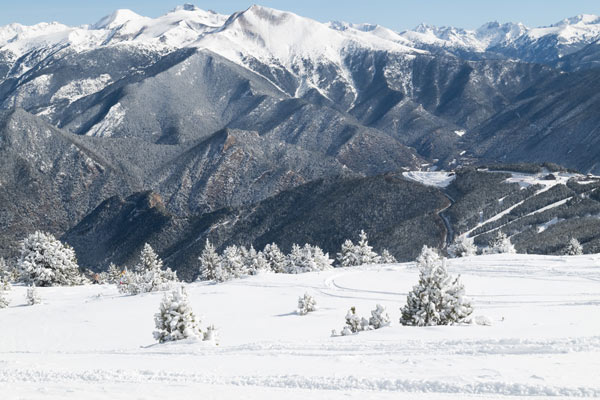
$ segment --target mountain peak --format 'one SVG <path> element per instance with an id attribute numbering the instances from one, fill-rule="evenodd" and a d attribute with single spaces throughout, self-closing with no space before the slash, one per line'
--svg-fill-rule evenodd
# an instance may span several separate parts
<path id="1" fill-rule="evenodd" d="M 196 11 L 200 9 L 194 5 L 190 3 L 186 3 L 182 5 L 180 5 L 175 7 L 172 11 Z"/>
<path id="2" fill-rule="evenodd" d="M 102 18 L 102 19 L 92 26 L 95 29 L 111 29 L 116 28 L 130 21 L 135 20 L 144 19 L 145 17 L 141 16 L 133 11 L 128 9 L 118 9 L 111 14 Z"/>

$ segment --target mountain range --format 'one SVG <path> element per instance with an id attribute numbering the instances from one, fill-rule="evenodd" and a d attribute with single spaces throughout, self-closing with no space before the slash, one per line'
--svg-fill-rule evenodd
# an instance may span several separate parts
<path id="1" fill-rule="evenodd" d="M 379 198 L 394 224 L 380 230 L 371 224 L 375 245 L 386 245 L 400 258 L 412 257 L 418 242 L 443 245 L 446 232 L 437 215 L 450 194 L 404 181 L 402 171 L 428 169 L 454 170 L 501 163 L 556 163 L 582 173 L 600 174 L 599 105 L 600 17 L 583 14 L 546 27 L 529 28 L 521 24 L 488 23 L 476 30 L 421 25 L 412 31 L 398 32 L 376 25 L 336 22 L 322 23 L 290 13 L 256 5 L 231 15 L 222 15 L 187 4 L 153 20 L 121 9 L 91 25 L 71 27 L 54 22 L 27 26 L 13 24 L 0 28 L 0 180 L 2 256 L 14 257 L 20 237 L 34 229 L 47 230 L 72 242 L 86 266 L 103 268 L 113 254 L 121 262 L 129 262 L 141 239 L 126 247 L 123 235 L 144 212 L 129 214 L 122 210 L 153 210 L 154 245 L 189 269 L 194 262 L 184 250 L 213 232 L 220 246 L 243 240 L 260 243 L 268 240 L 290 245 L 290 240 L 321 242 L 331 252 L 344 235 L 354 235 L 378 210 L 367 206 L 348 223 L 340 214 L 326 233 L 317 234 L 319 209 L 327 206 L 316 195 L 334 201 L 352 195 L 341 209 L 349 210 Z M 261 218 L 251 225 L 215 231 L 217 216 L 244 218 L 265 207 Z M 408 201 L 396 203 L 393 192 L 411 199 L 410 191 L 427 197 L 418 211 Z M 418 215 L 424 232 L 407 241 L 406 236 Z M 301 216 L 288 216 L 301 203 L 312 204 Z M 269 214 L 278 215 L 287 224 L 265 223 Z M 104 237 L 102 254 L 90 244 Z M 313 221 L 295 234 L 299 221 Z M 143 237 L 144 229 L 133 229 L 130 234 Z M 352 191 L 354 185 L 364 188 L 364 192 Z M 393 245 L 386 237 L 405 243 Z M 449 222 L 460 226 L 459 218 Z"/>

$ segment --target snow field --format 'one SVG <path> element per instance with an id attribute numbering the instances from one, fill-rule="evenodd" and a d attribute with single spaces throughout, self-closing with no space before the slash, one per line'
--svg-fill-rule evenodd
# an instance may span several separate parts
<path id="1" fill-rule="evenodd" d="M 162 292 L 122 297 L 113 286 L 38 288 L 43 304 L 26 307 L 25 287 L 18 286 L 8 293 L 12 305 L 0 311 L 0 391 L 3 399 L 30 398 L 131 398 L 167 398 L 177 394 L 184 397 L 201 394 L 205 398 L 225 399 L 304 398 L 397 398 L 402 395 L 414 399 L 486 398 L 600 397 L 600 311 L 600 256 L 592 255 L 563 257 L 515 255 L 488 255 L 449 260 L 449 273 L 459 274 L 472 301 L 477 315 L 490 317 L 493 326 L 404 327 L 397 323 L 408 292 L 419 277 L 413 263 L 365 266 L 294 275 L 264 274 L 218 284 L 196 283 L 185 285 L 193 310 L 201 319 L 202 328 L 211 323 L 221 329 L 219 346 L 197 341 L 183 341 L 157 345 L 153 339 L 154 317 L 162 297 Z M 386 307 L 393 326 L 344 337 L 330 337 L 331 329 L 341 330 L 347 310 L 354 305 L 359 315 L 367 317 L 378 302 Z M 316 298 L 319 310 L 300 317 L 295 312 L 298 297 L 307 292 Z"/>

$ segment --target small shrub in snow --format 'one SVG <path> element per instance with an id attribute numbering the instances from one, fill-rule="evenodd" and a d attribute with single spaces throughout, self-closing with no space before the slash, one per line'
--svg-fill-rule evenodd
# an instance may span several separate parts
<path id="1" fill-rule="evenodd" d="M 211 341 L 218 345 L 219 337 L 219 330 L 213 325 L 209 325 L 211 326 L 208 326 L 203 334 L 203 340 L 206 341 Z"/>
<path id="2" fill-rule="evenodd" d="M 26 298 L 28 306 L 29 305 L 41 304 L 41 297 L 37 288 L 35 285 L 33 285 L 27 289 Z"/>
<path id="3" fill-rule="evenodd" d="M 441 261 L 441 258 L 438 252 L 434 249 L 424 245 L 419 255 L 416 259 L 416 264 L 417 268 L 421 271 L 426 269 L 430 269 L 442 262 Z"/>
<path id="4" fill-rule="evenodd" d="M 155 314 L 155 323 L 156 329 L 153 333 L 154 338 L 161 343 L 191 338 L 202 338 L 203 334 L 199 326 L 199 322 L 193 312 L 188 302 L 187 294 L 184 288 L 181 287 L 165 294 L 160 305 L 159 312 Z"/>
<path id="5" fill-rule="evenodd" d="M 474 243 L 473 238 L 469 238 L 465 236 L 461 237 L 457 237 L 453 243 L 447 248 L 448 254 L 451 258 L 465 257 L 475 255 L 477 254 L 477 247 Z"/>
<path id="6" fill-rule="evenodd" d="M 355 307 L 351 307 L 347 313 L 345 318 L 346 324 L 342 330 L 340 335 L 344 336 L 354 334 L 369 329 L 369 321 L 363 317 L 359 317 L 356 313 Z"/>
<path id="7" fill-rule="evenodd" d="M 305 315 L 310 312 L 316 311 L 317 307 L 317 304 L 315 299 L 307 293 L 305 293 L 304 296 L 299 297 L 298 302 L 297 314 L 301 315 Z"/>
<path id="8" fill-rule="evenodd" d="M 381 255 L 379 262 L 382 264 L 392 264 L 397 263 L 397 259 L 386 249 L 384 249 Z"/>
<path id="9" fill-rule="evenodd" d="M 458 277 L 454 278 L 448 274 L 445 264 L 445 259 L 441 260 L 430 260 L 421 266 L 419 281 L 407 295 L 407 304 L 401 309 L 402 315 L 399 323 L 404 325 L 423 326 L 448 325 L 466 322 L 473 310 L 469 300 L 464 295 L 464 288 Z"/>
<path id="10" fill-rule="evenodd" d="M 369 325 L 370 329 L 379 329 L 386 326 L 390 325 L 390 318 L 386 311 L 384 306 L 377 304 L 375 309 L 371 311 L 371 317 L 369 320 Z"/>
<path id="11" fill-rule="evenodd" d="M 571 238 L 563 253 L 565 255 L 582 255 L 583 253 L 583 249 L 579 241 L 575 238 Z"/>
<path id="12" fill-rule="evenodd" d="M 508 254 L 512 254 L 516 253 L 515 247 L 511 242 L 509 238 L 502 232 L 499 229 L 496 236 L 490 240 L 486 253 L 491 254 L 501 254 L 505 253 Z"/>
<path id="13" fill-rule="evenodd" d="M 287 260 L 286 255 L 281 252 L 278 246 L 274 243 L 270 244 L 267 244 L 264 249 L 263 252 L 268 268 L 272 271 L 276 273 L 284 273 L 286 268 Z"/>
<path id="14" fill-rule="evenodd" d="M 492 321 L 489 317 L 482 315 L 478 315 L 473 318 L 473 322 L 478 325 L 485 326 L 490 326 L 492 325 Z"/>
<path id="15" fill-rule="evenodd" d="M 67 286 L 84 284 L 85 280 L 80 273 L 74 250 L 69 246 L 62 243 L 50 234 L 40 232 L 36 232 L 26 237 L 21 243 L 21 254 L 18 263 L 18 269 L 23 280 L 27 283 L 32 283 L 38 286 Z"/>

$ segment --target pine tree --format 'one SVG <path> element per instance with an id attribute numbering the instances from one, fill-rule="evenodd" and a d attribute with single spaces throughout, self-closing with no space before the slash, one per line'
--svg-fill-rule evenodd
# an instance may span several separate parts
<path id="1" fill-rule="evenodd" d="M 39 292 L 36 287 L 34 283 L 33 285 L 28 288 L 27 290 L 26 299 L 28 304 L 31 305 L 40 304 L 41 302 L 41 297 L 39 294 Z"/>
<path id="2" fill-rule="evenodd" d="M 217 269 L 219 268 L 220 258 L 216 251 L 214 247 L 208 239 L 206 239 L 206 243 L 204 248 L 199 259 L 200 261 L 199 280 L 215 280 L 216 278 Z"/>
<path id="3" fill-rule="evenodd" d="M 114 263 L 110 263 L 109 267 L 108 268 L 108 273 L 107 282 L 113 284 L 115 284 L 119 282 L 121 277 L 123 273 Z"/>
<path id="4" fill-rule="evenodd" d="M 0 291 L 10 291 L 11 287 L 10 283 L 12 279 L 11 278 L 11 271 L 9 271 L 8 267 L 4 259 L 0 257 Z"/>
<path id="5" fill-rule="evenodd" d="M 278 246 L 274 243 L 266 245 L 263 251 L 264 256 L 268 266 L 273 272 L 278 273 L 284 273 L 286 268 L 287 257 L 281 252 Z"/>
<path id="6" fill-rule="evenodd" d="M 377 304 L 375 309 L 371 311 L 371 317 L 369 320 L 369 326 L 373 329 L 379 329 L 389 325 L 391 321 L 389 316 L 386 311 L 385 307 Z"/>
<path id="7" fill-rule="evenodd" d="M 21 253 L 18 266 L 21 276 L 26 283 L 33 283 L 39 286 L 45 286 L 78 285 L 84 283 L 85 280 L 80 273 L 74 251 L 71 247 L 60 242 L 53 235 L 35 231 L 36 232 L 27 236 L 21 243 Z"/>
<path id="8" fill-rule="evenodd" d="M 246 266 L 246 270 L 249 275 L 256 275 L 259 273 L 270 269 L 267 263 L 267 260 L 262 252 L 257 252 L 251 244 L 250 249 L 243 255 L 244 261 L 244 265 Z"/>
<path id="9" fill-rule="evenodd" d="M 199 322 L 193 312 L 189 304 L 186 291 L 182 286 L 164 295 L 162 302 L 161 301 L 159 312 L 155 314 L 155 323 L 156 329 L 153 334 L 154 338 L 161 343 L 190 338 L 203 338 L 203 333 L 199 326 Z"/>
<path id="10" fill-rule="evenodd" d="M 328 270 L 333 268 L 332 265 L 334 260 L 330 258 L 328 253 L 324 253 L 320 247 L 307 245 L 311 248 L 312 256 L 317 271 L 323 271 Z"/>
<path id="11" fill-rule="evenodd" d="M 575 238 L 571 238 L 563 253 L 565 255 L 582 255 L 583 253 L 583 249 L 579 241 Z"/>
<path id="12" fill-rule="evenodd" d="M 419 255 L 416 259 L 416 265 L 419 270 L 430 269 L 442 262 L 441 261 L 441 258 L 438 252 L 434 249 L 424 245 Z"/>
<path id="13" fill-rule="evenodd" d="M 134 267 L 137 275 L 136 282 L 140 287 L 141 292 L 148 292 L 164 290 L 168 290 L 173 282 L 177 282 L 176 273 L 169 268 L 165 270 L 162 269 L 163 263 L 150 245 L 146 242 L 140 254 L 140 258 L 138 264 Z"/>
<path id="14" fill-rule="evenodd" d="M 380 261 L 380 263 L 385 264 L 393 264 L 398 262 L 396 258 L 386 249 L 384 249 L 381 256 Z"/>
<path id="15" fill-rule="evenodd" d="M 340 267 L 348 267 L 357 266 L 361 264 L 361 260 L 355 247 L 356 247 L 351 240 L 346 240 L 342 245 L 340 253 L 337 254 L 337 261 Z"/>
<path id="16" fill-rule="evenodd" d="M 305 315 L 310 312 L 316 311 L 317 307 L 317 304 L 315 299 L 307 293 L 305 293 L 304 296 L 299 297 L 298 302 L 297 314 L 301 315 Z"/>
<path id="17" fill-rule="evenodd" d="M 509 238 L 502 232 L 498 229 L 496 236 L 490 240 L 489 245 L 487 252 L 489 254 L 500 254 L 504 253 L 508 254 L 512 254 L 516 253 L 515 247 L 511 242 Z"/>
<path id="18" fill-rule="evenodd" d="M 477 254 L 477 247 L 474 243 L 473 238 L 469 238 L 465 236 L 458 236 L 455 240 L 447 249 L 449 257 L 454 258 L 472 256 Z"/>
<path id="19" fill-rule="evenodd" d="M 117 288 L 120 293 L 135 295 L 145 292 L 146 287 L 142 281 L 141 283 L 141 276 L 125 268 L 117 284 Z"/>
<path id="20" fill-rule="evenodd" d="M 458 278 L 453 278 L 448 274 L 445 264 L 445 259 L 441 260 L 430 259 L 421 264 L 419 282 L 409 293 L 407 297 L 407 304 L 401 309 L 402 315 L 399 323 L 405 325 L 424 326 L 447 325 L 465 322 L 472 312 L 472 308 L 468 299 L 464 297 L 464 288 Z"/>
<path id="21" fill-rule="evenodd" d="M 377 253 L 372 250 L 372 246 L 369 245 L 367 235 L 362 229 L 359 236 L 359 241 L 355 249 L 356 249 L 360 263 L 359 265 L 370 264 L 378 263 L 380 258 Z"/>
<path id="22" fill-rule="evenodd" d="M 0 309 L 8 307 L 8 306 L 10 303 L 10 299 L 7 298 L 4 291 L 2 290 L 0 290 Z"/>
<path id="23" fill-rule="evenodd" d="M 224 250 L 215 278 L 216 281 L 221 282 L 231 279 L 238 278 L 244 275 L 245 271 L 245 267 L 243 263 L 242 255 L 240 249 L 236 246 L 231 245 Z"/>

